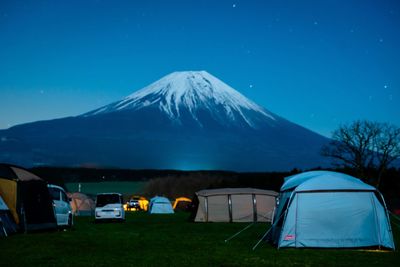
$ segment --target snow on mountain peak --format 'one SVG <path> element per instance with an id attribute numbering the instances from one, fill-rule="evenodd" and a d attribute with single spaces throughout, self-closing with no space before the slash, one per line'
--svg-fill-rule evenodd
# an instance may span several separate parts
<path id="1" fill-rule="evenodd" d="M 166 76 L 144 88 L 133 93 L 122 100 L 103 107 L 85 114 L 84 116 L 94 115 L 129 109 L 138 110 L 150 106 L 155 106 L 168 115 L 171 120 L 179 120 L 180 114 L 182 109 L 188 109 L 193 118 L 201 124 L 198 120 L 197 113 L 199 109 L 211 110 L 211 114 L 216 107 L 222 107 L 226 114 L 230 120 L 235 120 L 237 116 L 241 117 L 249 126 L 253 127 L 253 120 L 246 115 L 249 111 L 256 112 L 269 119 L 275 120 L 276 119 L 263 108 L 245 97 L 237 91 L 217 78 L 205 71 L 183 71 L 179 72 L 174 72 Z"/>

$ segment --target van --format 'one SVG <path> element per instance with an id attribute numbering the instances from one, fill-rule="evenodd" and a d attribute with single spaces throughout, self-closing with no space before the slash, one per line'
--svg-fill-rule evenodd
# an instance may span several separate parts
<path id="1" fill-rule="evenodd" d="M 121 193 L 102 193 L 97 195 L 96 199 L 95 218 L 96 223 L 101 220 L 116 220 L 125 221 L 125 212 L 123 206 L 123 199 Z"/>
<path id="2" fill-rule="evenodd" d="M 73 221 L 72 208 L 71 208 L 69 199 L 65 191 L 62 187 L 56 185 L 50 184 L 48 184 L 48 189 L 53 202 L 53 208 L 57 223 L 57 226 L 62 227 L 72 227 L 73 225 Z"/>

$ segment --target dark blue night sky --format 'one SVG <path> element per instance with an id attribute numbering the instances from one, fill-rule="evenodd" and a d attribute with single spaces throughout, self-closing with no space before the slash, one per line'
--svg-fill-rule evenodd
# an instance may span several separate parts
<path id="1" fill-rule="evenodd" d="M 280 116 L 327 136 L 339 125 L 358 119 L 368 119 L 400 125 L 400 5 L 398 1 L 282 1 L 64 1 L 12 1 L 2 0 L 0 4 L 0 129 L 31 121 L 77 115 L 122 98 L 171 72 L 179 70 L 206 70 L 254 101 Z"/>

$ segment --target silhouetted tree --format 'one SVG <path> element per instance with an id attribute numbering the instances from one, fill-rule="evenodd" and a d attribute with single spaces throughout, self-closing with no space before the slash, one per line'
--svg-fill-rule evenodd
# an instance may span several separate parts
<path id="1" fill-rule="evenodd" d="M 400 128 L 390 124 L 385 123 L 381 123 L 377 125 L 379 126 L 380 130 L 373 140 L 373 150 L 374 148 L 376 158 L 378 175 L 376 186 L 379 187 L 381 182 L 382 176 L 383 174 L 391 163 L 400 157 Z"/>
<path id="2" fill-rule="evenodd" d="M 354 169 L 360 177 L 365 177 L 367 170 L 375 170 L 377 174 L 376 187 L 380 186 L 382 175 L 391 163 L 395 160 L 400 157 L 400 128 L 387 123 L 380 123 L 363 120 L 359 120 L 349 124 L 340 126 L 332 135 L 332 141 L 327 145 L 322 148 L 322 155 L 335 159 L 335 165 L 343 167 L 349 167 Z"/>

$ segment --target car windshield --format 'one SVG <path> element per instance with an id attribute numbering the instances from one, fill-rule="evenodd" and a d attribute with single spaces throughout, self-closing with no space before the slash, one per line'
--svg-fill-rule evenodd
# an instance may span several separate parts
<path id="1" fill-rule="evenodd" d="M 97 207 L 102 207 L 108 204 L 112 204 L 121 203 L 121 199 L 119 195 L 117 194 L 103 194 L 101 195 L 97 195 L 96 206 Z"/>

